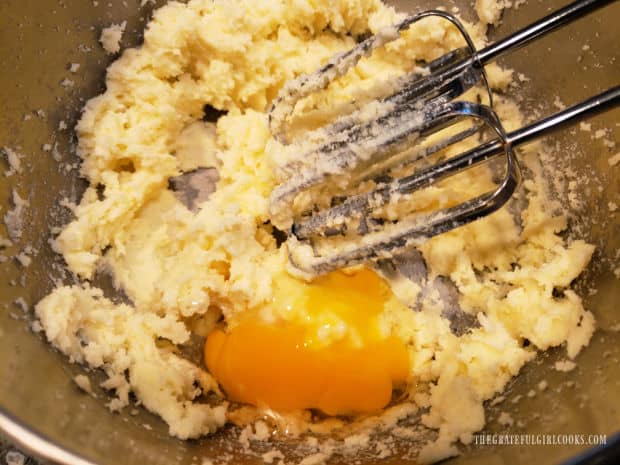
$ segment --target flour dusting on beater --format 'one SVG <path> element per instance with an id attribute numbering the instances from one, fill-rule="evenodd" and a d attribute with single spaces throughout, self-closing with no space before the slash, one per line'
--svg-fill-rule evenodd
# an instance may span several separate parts
<path id="1" fill-rule="evenodd" d="M 462 36 L 466 46 L 440 57 L 383 87 L 392 91 L 311 133 L 307 139 L 289 145 L 285 150 L 297 152 L 279 171 L 280 184 L 273 191 L 270 202 L 271 221 L 278 228 L 290 231 L 289 258 L 293 267 L 309 276 L 326 273 L 335 269 L 392 256 L 414 244 L 464 225 L 496 211 L 509 200 L 521 182 L 521 171 L 513 148 L 613 107 L 620 102 L 620 87 L 615 87 L 588 100 L 519 130 L 507 133 L 493 108 L 493 98 L 484 69 L 489 62 L 603 6 L 610 1 L 580 0 L 481 50 L 476 50 L 472 40 L 458 18 L 444 11 L 434 10 L 419 13 L 365 40 L 349 51 L 339 54 L 314 73 L 302 76 L 287 84 L 271 107 L 269 120 L 273 137 L 288 145 L 290 139 L 283 134 L 286 120 L 294 113 L 295 103 L 314 92 L 323 89 L 374 50 L 400 37 L 400 33 L 422 19 L 435 16 L 452 23 Z M 449 205 L 437 211 L 421 209 L 414 202 L 402 218 L 386 217 L 384 208 L 394 203 L 402 204 L 415 192 L 434 185 L 482 163 L 499 157 L 503 158 L 504 174 L 493 189 Z M 464 94 L 483 81 L 488 105 L 466 101 Z M 481 144 L 463 153 L 447 156 L 446 148 L 470 138 L 476 138 Z"/>

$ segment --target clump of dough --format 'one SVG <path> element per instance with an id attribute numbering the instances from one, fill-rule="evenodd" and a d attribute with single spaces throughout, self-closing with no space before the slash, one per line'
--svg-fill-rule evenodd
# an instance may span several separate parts
<path id="1" fill-rule="evenodd" d="M 123 23 L 117 24 L 113 24 L 103 29 L 102 29 L 99 41 L 104 49 L 108 54 L 114 54 L 120 52 L 120 43 L 121 39 L 126 27 L 126 21 L 121 22 Z"/>
<path id="2" fill-rule="evenodd" d="M 503 1 L 493 0 L 476 0 L 475 5 L 476 12 L 481 22 L 485 24 L 491 24 L 496 25 L 499 21 L 501 17 L 505 5 Z"/>
<path id="3" fill-rule="evenodd" d="M 183 323 L 168 315 L 161 317 L 152 313 L 138 313 L 127 305 L 116 305 L 104 297 L 101 290 L 89 287 L 69 286 L 58 289 L 37 304 L 36 311 L 48 339 L 57 348 L 69 356 L 72 362 L 84 363 L 93 368 L 102 368 L 110 377 L 102 386 L 107 389 L 115 391 L 117 397 L 109 403 L 113 411 L 129 404 L 129 390 L 133 391 L 147 408 L 160 414 L 170 426 L 170 433 L 182 439 L 193 438 L 215 430 L 225 422 L 225 406 L 212 407 L 192 402 L 200 393 L 213 389 L 215 385 L 208 373 L 172 352 L 160 349 L 155 342 L 159 338 L 163 338 L 175 344 L 182 344 L 188 340 L 189 334 Z"/>

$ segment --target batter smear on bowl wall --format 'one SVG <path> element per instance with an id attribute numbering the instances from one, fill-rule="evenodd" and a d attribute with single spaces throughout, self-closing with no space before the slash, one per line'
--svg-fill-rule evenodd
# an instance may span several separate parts
<path id="1" fill-rule="evenodd" d="M 573 360 L 593 335 L 594 320 L 570 285 L 591 260 L 593 245 L 563 237 L 568 221 L 558 202 L 551 200 L 540 160 L 541 144 L 530 145 L 519 153 L 528 176 L 519 195 L 519 208 L 505 208 L 479 221 L 428 240 L 409 255 L 424 265 L 419 279 L 409 280 L 402 272 L 362 265 L 306 280 L 288 273 L 286 241 L 276 240 L 269 216 L 269 196 L 278 182 L 278 167 L 286 162 L 287 150 L 269 134 L 267 108 L 288 80 L 318 68 L 337 53 L 351 49 L 358 39 L 395 23 L 403 16 L 376 0 L 281 2 L 273 0 L 192 0 L 186 4 L 172 2 L 156 11 L 144 34 L 144 45 L 126 51 L 108 68 L 105 93 L 88 101 L 76 129 L 82 174 L 90 184 L 75 211 L 75 217 L 54 240 L 54 246 L 81 283 L 57 287 L 35 307 L 48 341 L 74 361 L 106 371 L 105 388 L 115 393 L 108 405 L 115 412 L 130 404 L 130 393 L 168 424 L 170 434 L 184 440 L 207 435 L 238 419 L 240 404 L 260 412 L 275 412 L 283 418 L 305 418 L 312 429 L 308 408 L 324 417 L 381 422 L 394 408 L 406 415 L 418 415 L 420 424 L 438 433 L 421 448 L 419 461 L 432 462 L 458 453 L 457 443 L 468 444 L 485 423 L 483 402 L 502 392 L 509 380 L 539 352 L 562 344 Z M 430 17 L 410 27 L 397 41 L 378 49 L 324 91 L 308 98 L 307 108 L 320 108 L 325 101 L 344 102 L 357 92 L 410 71 L 418 60 L 429 61 L 462 45 L 462 38 L 448 22 Z M 491 168 L 483 165 L 421 193 L 418 203 L 441 206 L 493 186 Z M 216 189 L 194 209 L 187 208 L 171 188 L 171 179 L 202 167 L 217 172 Z M 512 71 L 490 64 L 487 71 L 498 114 L 509 131 L 525 121 L 516 103 L 505 92 L 512 80 Z M 97 271 L 109 272 L 131 303 L 115 303 L 89 282 Z M 204 360 L 187 360 L 177 349 L 196 337 L 204 343 Z M 482 2 L 477 11 L 484 22 L 496 21 L 501 10 L 496 2 Z M 478 46 L 485 42 L 486 24 L 465 24 Z M 204 121 L 205 105 L 219 111 L 216 122 Z M 454 298 L 449 303 L 444 290 L 450 287 Z M 464 141 L 455 151 L 469 148 Z M 475 100 L 480 88 L 468 95 Z"/>

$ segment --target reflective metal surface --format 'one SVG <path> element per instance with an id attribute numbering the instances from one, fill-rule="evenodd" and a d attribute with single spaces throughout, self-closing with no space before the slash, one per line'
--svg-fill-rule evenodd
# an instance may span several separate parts
<path id="1" fill-rule="evenodd" d="M 24 234 L 18 244 L 2 252 L 11 257 L 31 243 L 39 252 L 26 269 L 13 260 L 0 265 L 0 319 L 0 428 L 31 451 L 62 463 L 111 465 L 200 463 L 203 457 L 217 458 L 236 453 L 226 433 L 198 441 L 181 442 L 168 436 L 166 425 L 148 412 L 111 414 L 104 405 L 104 393 L 96 388 L 97 400 L 80 392 L 71 378 L 82 370 L 48 347 L 40 335 L 34 335 L 15 299 L 21 297 L 32 306 L 52 288 L 60 264 L 47 243 L 50 227 L 64 223 L 70 213 L 58 204 L 66 196 L 75 199 L 84 185 L 68 164 L 76 163 L 71 132 L 57 130 L 63 120 L 71 129 L 85 100 L 102 91 L 104 71 L 111 60 L 96 43 L 101 27 L 127 19 L 127 31 L 121 45 L 137 45 L 152 4 L 140 9 L 140 0 L 101 0 L 97 3 L 81 0 L 3 0 L 0 6 L 0 144 L 25 154 L 23 174 L 0 178 L 1 214 L 12 208 L 9 199 L 12 188 L 29 201 Z M 585 207 L 572 213 L 571 228 L 598 246 L 595 258 L 579 284 L 587 306 L 595 313 L 600 328 L 589 347 L 578 357 L 578 369 L 566 374 L 551 369 L 554 361 L 562 357 L 562 349 L 551 351 L 525 367 L 509 388 L 506 402 L 490 409 L 487 431 L 514 433 L 611 433 L 620 429 L 620 334 L 609 328 L 619 323 L 620 281 L 610 272 L 618 263 L 620 214 L 613 215 L 607 206 L 610 200 L 620 204 L 620 166 L 610 167 L 607 159 L 620 150 L 607 148 L 589 132 L 573 130 L 549 140 L 559 144 L 558 167 L 569 166 L 589 179 L 578 190 Z M 554 100 L 571 104 L 619 83 L 620 65 L 617 59 L 620 4 L 616 4 L 505 59 L 518 72 L 537 78 L 523 84 L 523 105 L 534 114 L 552 113 Z M 473 447 L 451 464 L 554 464 L 586 447 L 582 446 L 521 446 Z M 516 10 L 508 11 L 497 35 L 509 33 L 567 2 L 557 0 L 531 0 Z M 607 138 L 619 143 L 620 112 L 616 110 L 592 121 L 593 130 L 610 128 Z M 417 12 L 438 2 L 406 0 L 394 2 L 399 8 Z M 500 411 L 509 411 L 516 423 L 507 429 L 496 422 Z M 530 399 L 526 394 L 544 379 L 550 387 Z M 464 16 L 472 18 L 467 2 L 457 2 Z M 257 463 L 261 460 L 237 458 L 232 463 Z M 65 165 L 60 167 L 53 157 L 54 147 Z M 78 73 L 70 73 L 70 63 L 80 63 Z M 402 463 L 396 456 L 381 463 Z M 65 78 L 75 82 L 71 85 L 60 85 Z M 510 401 L 522 395 L 520 402 Z"/>

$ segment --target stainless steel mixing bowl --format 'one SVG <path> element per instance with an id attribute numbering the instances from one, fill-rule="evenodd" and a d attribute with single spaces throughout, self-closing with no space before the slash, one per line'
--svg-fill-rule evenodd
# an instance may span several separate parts
<path id="1" fill-rule="evenodd" d="M 106 56 L 97 42 L 101 28 L 113 22 L 128 21 L 122 47 L 140 44 L 142 30 L 154 5 L 140 6 L 140 0 L 3 0 L 0 4 L 0 144 L 25 154 L 23 174 L 0 179 L 0 196 L 4 213 L 11 207 L 9 199 L 13 187 L 29 201 L 22 240 L 3 252 L 10 257 L 30 243 L 38 252 L 31 265 L 25 269 L 12 259 L 0 266 L 0 296 L 4 307 L 0 309 L 0 428 L 22 446 L 43 457 L 66 464 L 199 464 L 204 457 L 216 458 L 236 453 L 228 433 L 185 443 L 169 437 L 162 421 L 147 412 L 111 414 L 104 405 L 104 392 L 97 391 L 97 400 L 80 392 L 71 378 L 82 371 L 48 346 L 42 337 L 31 332 L 27 317 L 13 301 L 21 297 L 31 306 L 51 289 L 62 262 L 52 252 L 47 241 L 51 228 L 69 220 L 69 212 L 58 204 L 63 197 L 76 198 L 85 185 L 70 164 L 77 162 L 73 149 L 74 137 L 70 130 L 58 131 L 61 120 L 72 128 L 85 101 L 103 90 L 105 67 L 114 59 Z M 620 282 L 611 271 L 618 264 L 620 241 L 620 215 L 609 212 L 608 201 L 620 202 L 620 166 L 610 167 L 607 159 L 620 149 L 608 149 L 588 131 L 568 131 L 548 141 L 558 146 L 557 168 L 571 167 L 592 182 L 579 188 L 586 208 L 571 213 L 571 229 L 598 246 L 594 259 L 579 283 L 587 307 L 596 314 L 599 329 L 588 348 L 579 357 L 577 370 L 561 374 L 550 367 L 562 354 L 562 348 L 550 351 L 525 367 L 508 389 L 508 399 L 500 408 L 510 413 L 517 423 L 507 429 L 496 422 L 499 407 L 490 407 L 487 431 L 518 433 L 611 433 L 620 429 L 620 334 L 610 329 L 619 322 Z M 619 46 L 620 2 L 615 4 L 511 56 L 503 62 L 532 78 L 523 87 L 524 108 L 550 112 L 556 96 L 566 103 L 575 102 L 618 83 L 620 76 Z M 587 446 L 473 446 L 451 464 L 554 464 Z M 502 25 L 493 34 L 504 34 L 563 4 L 566 0 L 530 0 L 518 9 L 507 11 Z M 616 110 L 592 121 L 593 129 L 610 128 L 607 138 L 618 142 L 620 111 Z M 438 3 L 409 0 L 394 2 L 398 8 L 415 12 Z M 541 380 L 547 380 L 549 388 L 530 399 L 525 394 Z M 63 159 L 61 167 L 43 145 L 50 144 Z M 470 2 L 456 2 L 465 16 L 472 18 Z M 259 459 L 238 457 L 232 463 L 259 463 Z M 81 64 L 76 74 L 69 71 L 70 63 Z M 397 456 L 383 463 L 403 463 Z M 60 85 L 64 78 L 72 80 L 74 85 Z M 523 395 L 517 404 L 509 401 Z"/>

